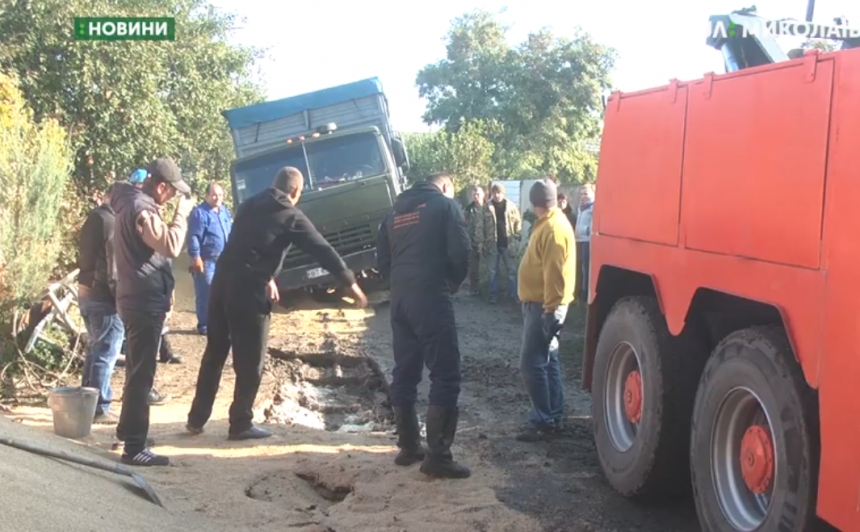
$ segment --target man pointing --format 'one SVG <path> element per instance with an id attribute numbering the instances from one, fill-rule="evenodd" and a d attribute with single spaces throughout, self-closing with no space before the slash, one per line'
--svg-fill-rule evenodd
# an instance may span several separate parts
<path id="1" fill-rule="evenodd" d="M 218 260 L 212 283 L 208 311 L 207 344 L 201 363 L 195 395 L 186 427 L 190 433 L 199 434 L 210 417 L 225 362 L 232 346 L 234 370 L 236 374 L 234 397 L 229 414 L 230 425 L 228 439 L 239 440 L 266 438 L 272 433 L 253 425 L 253 407 L 262 377 L 264 359 L 267 349 L 270 315 L 279 296 L 275 280 L 280 272 L 285 255 L 294 244 L 313 257 L 343 285 L 350 288 L 361 308 L 367 305 L 367 299 L 357 284 L 353 273 L 305 215 L 296 206 L 302 194 L 304 182 L 301 172 L 293 167 L 284 167 L 277 173 L 272 186 L 253 196 L 240 205 L 237 211 L 231 236 Z"/>

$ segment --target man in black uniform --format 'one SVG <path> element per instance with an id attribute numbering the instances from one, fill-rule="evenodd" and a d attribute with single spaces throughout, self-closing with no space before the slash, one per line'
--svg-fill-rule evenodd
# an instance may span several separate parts
<path id="1" fill-rule="evenodd" d="M 272 433 L 253 425 L 253 407 L 262 377 L 264 358 L 267 348 L 270 314 L 279 297 L 275 282 L 286 254 L 294 243 L 313 257 L 343 285 L 350 288 L 361 308 L 367 305 L 367 299 L 357 284 L 353 273 L 305 215 L 296 206 L 303 191 L 304 181 L 300 170 L 285 166 L 276 175 L 273 186 L 253 196 L 240 205 L 236 213 L 231 235 L 217 262 L 211 288 L 208 309 L 207 346 L 201 361 L 195 395 L 186 426 L 190 433 L 199 434 L 210 417 L 225 361 L 232 346 L 236 378 L 233 402 L 229 411 L 230 426 L 228 439 L 239 440 L 266 438 Z"/>
<path id="2" fill-rule="evenodd" d="M 451 177 L 446 174 L 435 174 L 399 195 L 392 211 L 381 224 L 377 241 L 378 268 L 381 275 L 390 279 L 391 319 L 395 365 L 391 387 L 391 397 L 395 412 L 400 451 L 394 462 L 399 465 L 409 465 L 423 459 L 420 470 L 427 475 L 450 478 L 468 478 L 470 470 L 454 461 L 450 449 L 456 432 L 460 386 L 460 356 L 454 311 L 450 296 L 458 291 L 468 272 L 470 241 L 462 211 L 454 199 L 454 185 Z M 416 410 L 417 390 L 425 363 L 429 370 L 430 386 L 426 425 L 428 452 L 422 448 Z"/>

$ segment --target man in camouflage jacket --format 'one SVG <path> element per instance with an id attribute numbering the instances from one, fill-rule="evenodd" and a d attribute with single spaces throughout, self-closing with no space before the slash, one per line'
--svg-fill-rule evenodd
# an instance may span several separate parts
<path id="1" fill-rule="evenodd" d="M 464 210 L 467 227 L 472 246 L 469 263 L 469 272 L 470 294 L 475 295 L 480 294 L 480 287 L 482 268 L 486 270 L 486 252 L 484 245 L 491 235 L 487 233 L 487 228 L 493 229 L 493 220 L 488 210 L 485 209 L 485 194 L 483 188 L 475 184 L 472 188 L 472 196 L 473 200 Z"/>
<path id="2" fill-rule="evenodd" d="M 503 185 L 495 184 L 491 187 L 490 198 L 484 209 L 486 218 L 485 227 L 486 238 L 483 247 L 489 272 L 490 301 L 497 301 L 499 293 L 499 273 L 500 266 L 504 266 L 508 284 L 506 295 L 516 301 L 517 297 L 517 260 L 522 234 L 522 218 L 520 212 L 515 203 L 506 199 Z"/>

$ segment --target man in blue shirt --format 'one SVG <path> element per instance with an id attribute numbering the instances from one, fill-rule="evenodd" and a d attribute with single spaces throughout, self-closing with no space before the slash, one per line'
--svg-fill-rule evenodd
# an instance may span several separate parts
<path id="1" fill-rule="evenodd" d="M 205 202 L 195 207 L 189 218 L 187 247 L 191 262 L 189 270 L 193 277 L 196 300 L 197 332 L 205 335 L 207 331 L 207 313 L 210 288 L 215 270 L 216 261 L 224 249 L 232 228 L 232 219 L 227 207 L 223 205 L 224 191 L 218 183 L 209 183 Z"/>

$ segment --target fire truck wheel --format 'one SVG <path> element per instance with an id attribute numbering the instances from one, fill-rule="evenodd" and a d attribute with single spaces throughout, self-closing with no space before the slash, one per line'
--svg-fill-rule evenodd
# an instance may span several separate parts
<path id="1" fill-rule="evenodd" d="M 756 327 L 729 334 L 715 349 L 704 370 L 694 406 L 691 449 L 691 475 L 698 517 L 703 530 L 709 532 L 755 531 L 760 532 L 799 532 L 811 529 L 815 522 L 818 467 L 817 407 L 815 394 L 807 385 L 783 330 L 778 327 Z"/>
<path id="2" fill-rule="evenodd" d="M 619 300 L 612 308 L 601 330 L 596 350 L 592 395 L 592 408 L 594 436 L 601 466 L 610 484 L 624 497 L 642 500 L 667 499 L 690 492 L 688 452 L 691 416 L 696 384 L 707 356 L 707 348 L 693 331 L 686 331 L 679 337 L 672 337 L 654 297 L 630 297 Z"/>

